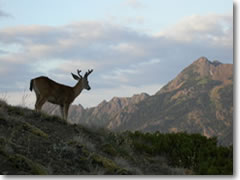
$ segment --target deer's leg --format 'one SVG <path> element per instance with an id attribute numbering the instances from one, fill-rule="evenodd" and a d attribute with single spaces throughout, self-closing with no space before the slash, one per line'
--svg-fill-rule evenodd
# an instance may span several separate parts
<path id="1" fill-rule="evenodd" d="M 62 118 L 64 119 L 64 105 L 60 105 L 60 110 Z"/>
<path id="2" fill-rule="evenodd" d="M 36 96 L 36 101 L 35 106 L 35 110 L 38 111 L 38 106 L 37 106 L 40 100 L 40 95 L 36 93 L 35 92 Z"/>
<path id="3" fill-rule="evenodd" d="M 46 101 L 47 99 L 43 97 L 39 97 L 36 102 L 35 107 L 35 108 L 37 112 L 41 111 L 41 109 L 43 105 Z"/>
<path id="4" fill-rule="evenodd" d="M 67 104 L 64 104 L 64 118 L 67 122 L 68 113 L 69 107 L 71 105 Z"/>
<path id="5" fill-rule="evenodd" d="M 40 99 L 40 96 L 37 96 L 36 102 L 35 105 L 35 110 L 38 111 L 39 111 L 38 105 L 40 101 L 41 97 Z"/>

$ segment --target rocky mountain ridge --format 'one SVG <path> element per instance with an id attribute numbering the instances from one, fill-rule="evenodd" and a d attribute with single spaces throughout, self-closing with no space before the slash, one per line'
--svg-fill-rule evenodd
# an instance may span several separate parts
<path id="1" fill-rule="evenodd" d="M 200 57 L 181 72 L 171 81 L 154 95 L 150 96 L 144 93 L 128 98 L 119 98 L 115 97 L 108 102 L 104 101 L 97 106 L 89 109 L 84 109 L 81 105 L 77 106 L 73 105 L 70 109 L 70 122 L 84 125 L 102 127 L 115 131 L 138 130 L 145 132 L 153 132 L 157 131 L 164 132 L 179 132 L 200 133 L 208 137 L 217 136 L 221 144 L 232 144 L 232 138 L 233 104 L 233 64 L 223 64 L 218 61 L 210 61 L 205 57 Z M 52 113 L 56 114 L 56 111 Z"/>
<path id="2" fill-rule="evenodd" d="M 211 80 L 220 81 L 224 84 L 232 83 L 233 69 L 232 64 L 223 64 L 220 62 L 216 60 L 212 62 L 210 61 L 205 57 L 201 57 L 195 61 L 181 72 L 176 78 L 171 81 L 158 92 L 158 93 L 170 91 L 180 88 L 184 81 L 188 81 L 191 80 L 192 76 L 198 76 L 197 79 L 203 79 L 207 80 L 207 79 Z"/>
<path id="3" fill-rule="evenodd" d="M 77 105 L 72 105 L 69 110 L 69 122 L 73 124 L 75 123 L 78 124 L 82 124 L 90 126 L 105 127 L 108 122 L 109 117 L 114 118 L 114 117 L 117 113 L 121 112 L 123 108 L 130 107 L 127 111 L 132 112 L 134 111 L 134 105 L 137 104 L 150 96 L 146 93 L 140 93 L 142 94 L 138 94 L 131 96 L 133 97 L 114 97 L 109 101 L 104 100 L 95 107 L 89 108 L 84 109 L 84 108 L 81 104 Z M 58 107 L 55 105 L 48 103 L 46 103 L 43 108 L 46 113 L 51 114 L 60 115 L 60 111 Z M 102 118 L 107 116 L 107 119 Z M 85 119 L 83 121 L 83 118 L 87 118 Z"/>

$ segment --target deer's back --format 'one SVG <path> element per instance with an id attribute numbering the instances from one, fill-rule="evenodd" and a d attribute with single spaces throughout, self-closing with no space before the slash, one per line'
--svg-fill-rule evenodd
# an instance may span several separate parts
<path id="1" fill-rule="evenodd" d="M 41 95 L 44 96 L 48 97 L 48 99 L 52 101 L 57 101 L 52 103 L 58 103 L 62 102 L 71 101 L 71 99 L 73 95 L 72 88 L 68 86 L 61 84 L 58 83 L 52 80 L 47 77 L 43 76 L 39 77 L 38 77 L 33 80 L 34 82 L 34 90 Z"/>

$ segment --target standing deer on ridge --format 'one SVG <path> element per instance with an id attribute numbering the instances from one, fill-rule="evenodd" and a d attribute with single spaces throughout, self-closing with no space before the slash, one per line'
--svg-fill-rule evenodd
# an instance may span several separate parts
<path id="1" fill-rule="evenodd" d="M 89 85 L 88 78 L 89 74 L 93 73 L 93 69 L 85 73 L 84 77 L 83 78 L 80 74 L 81 70 L 77 70 L 78 75 L 71 73 L 74 79 L 78 81 L 75 86 L 72 87 L 60 84 L 52 80 L 47 77 L 41 76 L 31 80 L 30 83 L 30 91 L 34 90 L 36 97 L 35 110 L 39 112 L 41 109 L 44 103 L 47 101 L 51 103 L 56 104 L 60 106 L 61 114 L 63 119 L 67 120 L 69 107 L 76 97 L 81 93 L 83 89 L 89 90 L 91 89 Z"/>

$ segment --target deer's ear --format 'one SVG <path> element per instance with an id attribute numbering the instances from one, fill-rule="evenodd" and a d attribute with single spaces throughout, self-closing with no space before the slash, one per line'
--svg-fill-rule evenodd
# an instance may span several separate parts
<path id="1" fill-rule="evenodd" d="M 75 80 L 79 80 L 80 78 L 76 75 L 72 73 L 71 73 L 73 77 Z"/>

